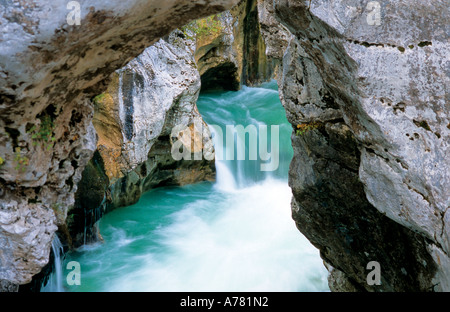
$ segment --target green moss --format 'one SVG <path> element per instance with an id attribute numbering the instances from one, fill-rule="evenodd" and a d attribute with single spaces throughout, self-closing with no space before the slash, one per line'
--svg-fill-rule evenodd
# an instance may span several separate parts
<path id="1" fill-rule="evenodd" d="M 97 95 L 98 96 L 94 97 L 93 101 L 95 105 L 96 104 L 100 103 L 105 99 L 106 95 L 106 93 L 101 93 L 103 94 Z"/>
<path id="2" fill-rule="evenodd" d="M 29 160 L 26 156 L 22 156 L 20 147 L 17 147 L 15 150 L 15 156 L 14 161 L 16 162 L 16 166 L 15 169 L 20 172 L 25 172 L 26 168 L 29 164 Z"/>
<path id="3" fill-rule="evenodd" d="M 32 128 L 26 132 L 31 135 L 32 142 L 33 146 L 35 146 L 40 143 L 48 150 L 52 148 L 56 139 L 53 137 L 53 133 L 55 126 L 50 116 L 46 115 L 40 118 L 41 122 L 38 128 L 35 124 Z"/>
<path id="4" fill-rule="evenodd" d="M 210 35 L 216 35 L 220 34 L 223 30 L 223 26 L 220 20 L 220 14 L 215 14 L 217 15 L 212 15 L 206 18 L 196 20 L 182 27 L 181 29 L 187 38 L 192 40 L 203 36 Z"/>
<path id="5" fill-rule="evenodd" d="M 4 160 L 1 156 L 0 158 L 0 168 L 1 168 L 5 161 Z"/>

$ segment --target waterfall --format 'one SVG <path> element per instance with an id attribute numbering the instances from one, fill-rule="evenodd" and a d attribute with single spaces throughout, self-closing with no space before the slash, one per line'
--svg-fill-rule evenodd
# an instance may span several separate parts
<path id="1" fill-rule="evenodd" d="M 216 169 L 216 188 L 223 191 L 232 191 L 236 189 L 236 183 L 234 178 L 231 172 L 225 163 L 216 160 L 216 165 L 215 163 Z"/>
<path id="2" fill-rule="evenodd" d="M 219 161 L 216 156 L 215 164 L 216 168 L 216 188 L 225 191 L 231 191 L 236 189 L 236 182 L 234 177 L 231 171 L 225 163 L 224 161 Z M 215 149 L 215 155 L 222 155 L 224 150 L 223 144 L 218 132 L 215 127 L 210 127 Z"/>
<path id="3" fill-rule="evenodd" d="M 89 211 L 85 207 L 84 212 L 84 231 L 83 246 L 87 246 L 85 245 L 95 243 L 99 240 L 98 233 L 99 235 L 98 221 L 102 218 L 103 214 L 106 209 L 106 201 L 107 199 L 105 194 L 102 201 L 98 207 Z"/>
<path id="4" fill-rule="evenodd" d="M 277 90 L 272 89 L 274 82 L 262 88 L 255 88 L 243 87 L 240 92 L 206 93 L 199 98 L 198 106 L 212 133 L 216 155 L 217 187 L 230 190 L 237 188 L 244 188 L 261 182 L 269 178 L 277 178 L 286 179 L 289 165 L 293 152 L 290 142 L 290 137 L 292 130 L 286 118 L 279 101 Z M 279 165 L 271 171 L 262 170 L 263 166 L 274 159 L 279 161 Z M 234 108 L 229 108 L 232 102 Z M 215 107 L 209 110 L 208 107 Z"/>
<path id="5" fill-rule="evenodd" d="M 83 267 L 82 285 L 76 286 L 66 286 L 69 291 L 281 291 L 328 291 L 326 270 L 317 249 L 298 231 L 292 218 L 290 205 L 292 192 L 288 185 L 288 167 L 293 154 L 290 138 L 293 129 L 287 121 L 275 88 L 276 82 L 261 88 L 244 88 L 238 92 L 203 93 L 197 102 L 198 108 L 213 135 L 216 157 L 216 183 L 206 182 L 178 187 L 160 187 L 143 194 L 139 202 L 124 209 L 117 209 L 104 216 L 98 224 L 105 242 L 67 255 L 69 261 L 78 261 Z M 259 130 L 253 133 L 265 154 L 259 150 L 259 157 L 248 157 L 256 141 L 249 143 L 249 135 L 236 134 L 234 130 L 239 124 L 245 128 L 250 124 Z M 268 162 L 267 154 L 279 153 L 279 167 L 271 172 L 263 171 L 261 165 Z M 230 133 L 235 137 L 227 143 L 224 136 L 229 125 Z M 272 144 L 271 136 L 279 137 L 279 144 Z M 267 142 L 260 141 L 261 133 L 267 137 Z M 234 152 L 234 159 L 226 159 L 225 154 L 230 155 Z M 271 125 L 279 126 L 279 131 L 272 131 Z"/>
<path id="6" fill-rule="evenodd" d="M 47 283 L 41 287 L 41 292 L 64 292 L 65 290 L 63 286 L 63 271 L 64 253 L 64 249 L 57 235 L 55 234 L 51 245 L 53 257 L 53 268 L 52 272 L 49 277 Z"/>

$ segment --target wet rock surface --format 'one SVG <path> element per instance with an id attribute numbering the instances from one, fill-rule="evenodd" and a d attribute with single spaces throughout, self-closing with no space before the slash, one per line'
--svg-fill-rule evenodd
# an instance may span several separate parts
<path id="1" fill-rule="evenodd" d="M 69 211 L 68 225 L 74 248 L 98 238 L 95 224 L 104 213 L 115 208 L 131 205 L 137 202 L 144 192 L 159 186 L 184 185 L 206 180 L 215 180 L 214 150 L 210 132 L 197 109 L 196 103 L 200 90 L 200 77 L 194 59 L 194 42 L 186 37 L 181 31 L 177 30 L 145 50 L 143 54 L 115 73 L 111 83 L 106 92 L 95 98 L 94 126 L 99 136 L 96 153 L 84 171 L 76 197 L 74 209 Z M 181 139 L 184 147 L 192 152 L 191 159 L 177 159 L 171 154 L 175 143 Z M 196 159 L 194 153 L 200 153 L 201 159 Z M 204 155 L 212 155 L 208 160 Z"/>
<path id="2" fill-rule="evenodd" d="M 15 284 L 26 284 L 48 261 L 51 242 L 57 227 L 64 224 L 68 209 L 74 206 L 74 196 L 84 168 L 96 149 L 96 134 L 92 124 L 93 110 L 91 99 L 106 89 L 112 73 L 125 65 L 162 37 L 191 20 L 229 9 L 236 1 L 229 0 L 164 2 L 160 1 L 97 1 L 94 6 L 82 2 L 80 14 L 80 25 L 67 25 L 67 1 L 30 1 L 10 2 L 0 7 L 0 22 L 7 31 L 1 34 L 0 65 L 0 155 L 4 161 L 0 169 L 0 187 L 3 192 L 0 204 L 0 279 Z"/>
<path id="3" fill-rule="evenodd" d="M 212 89 L 239 90 L 242 85 L 252 86 L 257 85 L 272 79 L 274 72 L 277 67 L 277 61 L 267 54 L 267 48 L 261 32 L 263 26 L 260 13 L 261 9 L 257 0 L 242 0 L 230 10 L 222 13 L 216 19 L 220 21 L 220 32 L 214 32 L 197 37 L 197 46 L 195 56 L 202 79 L 202 90 Z"/>
<path id="4" fill-rule="evenodd" d="M 448 84 L 448 67 L 444 54 L 448 47 L 448 37 L 445 33 L 444 0 L 427 4 L 415 0 L 407 4 L 390 1 L 381 1 L 382 18 L 380 26 L 370 25 L 367 17 L 370 12 L 363 1 L 313 1 L 309 10 L 307 1 L 269 0 L 274 6 L 274 15 L 295 37 L 289 44 L 283 60 L 283 75 L 280 81 L 280 96 L 294 130 L 293 142 L 295 153 L 290 172 L 290 184 L 293 190 L 293 215 L 298 227 L 321 251 L 322 257 L 361 290 L 380 291 L 419 291 L 448 290 L 450 277 L 448 270 L 448 244 L 449 170 L 448 148 L 450 135 L 448 125 L 449 100 L 444 85 Z M 378 261 L 381 265 L 382 286 L 369 286 L 365 279 L 368 273 L 365 268 L 369 261 Z M 297 128 L 307 130 L 295 135 Z M 428 16 L 426 21 L 419 16 Z"/>
<path id="5" fill-rule="evenodd" d="M 227 77 L 232 73 L 231 88 L 242 83 L 250 84 L 267 74 L 267 69 L 282 65 L 278 73 L 280 96 L 293 130 L 294 157 L 290 170 L 290 184 L 293 190 L 292 211 L 298 228 L 319 249 L 330 271 L 330 288 L 335 291 L 441 291 L 450 289 L 449 139 L 450 133 L 448 86 L 448 4 L 444 1 L 380 1 L 380 24 L 375 26 L 368 18 L 373 11 L 361 0 L 312 1 L 267 0 L 242 2 L 235 8 L 247 21 L 224 37 L 248 30 L 250 35 L 229 41 L 242 46 L 213 66 Z M 119 206 L 135 202 L 144 190 L 159 185 L 189 183 L 212 176 L 211 162 L 205 162 L 200 171 L 196 164 L 171 162 L 166 151 L 175 141 L 192 142 L 189 138 L 172 136 L 170 131 L 175 121 L 203 133 L 193 122 L 198 113 L 192 104 L 199 90 L 199 77 L 175 71 L 177 78 L 162 75 L 169 68 L 134 61 L 119 74 L 114 74 L 159 39 L 190 20 L 229 9 L 236 1 L 120 1 L 98 1 L 95 6 L 82 5 L 80 25 L 68 26 L 66 1 L 39 1 L 17 2 L 0 7 L 0 23 L 9 30 L 1 35 L 0 70 L 0 290 L 15 291 L 18 284 L 25 284 L 48 263 L 51 242 L 56 230 L 71 232 L 66 223 L 68 211 L 74 211 L 75 196 L 86 166 L 96 150 L 103 161 L 102 171 L 91 162 L 92 177 L 85 185 L 85 190 L 95 185 L 100 192 L 93 191 L 89 209 L 91 213 L 102 197 Z M 133 94 L 145 81 L 181 83 L 188 94 L 171 94 L 165 103 L 156 89 L 154 100 L 162 110 L 154 111 L 153 124 L 145 123 L 150 111 L 140 110 Z M 381 264 L 381 286 L 368 286 L 366 266 L 372 260 Z M 156 44 L 162 55 L 173 55 L 163 60 L 176 63 L 178 50 L 175 45 Z M 191 145 L 210 148 L 207 134 Z M 256 19 L 264 37 L 263 42 L 252 28 Z M 106 184 L 112 190 L 121 188 L 124 192 L 102 192 Z M 272 65 L 266 66 L 261 51 L 268 55 Z M 92 99 L 108 89 L 106 95 L 95 103 Z M 222 41 L 213 39 L 212 47 L 221 48 Z M 74 218 L 73 223 L 78 230 L 83 222 Z M 152 70 L 143 73 L 139 68 L 143 65 Z M 146 77 L 153 70 L 158 78 Z"/>

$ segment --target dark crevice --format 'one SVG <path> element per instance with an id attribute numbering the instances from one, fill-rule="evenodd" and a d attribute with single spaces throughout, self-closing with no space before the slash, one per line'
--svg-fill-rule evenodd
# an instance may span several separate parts
<path id="1" fill-rule="evenodd" d="M 73 109 L 72 114 L 69 124 L 70 127 L 73 128 L 82 121 L 83 117 L 83 115 L 77 111 Z"/>
<path id="2" fill-rule="evenodd" d="M 392 44 L 382 43 L 371 43 L 364 41 L 363 42 L 358 40 L 347 39 L 347 41 L 351 43 L 360 45 L 368 48 L 369 47 L 374 47 L 372 46 L 379 47 L 387 47 L 396 48 L 401 52 L 403 53 L 407 50 L 402 46 Z M 418 44 L 418 47 L 422 47 L 421 48 L 432 45 L 432 42 L 428 41 L 423 41 Z M 415 45 L 410 44 L 408 47 L 409 49 L 413 49 Z"/>
<path id="3" fill-rule="evenodd" d="M 402 102 L 401 102 L 397 103 L 397 104 L 393 106 L 394 112 L 395 113 L 397 114 L 398 111 L 405 112 L 406 104 Z"/>
<path id="4" fill-rule="evenodd" d="M 419 43 L 418 46 L 422 48 L 423 47 L 427 46 L 431 46 L 432 44 L 432 42 L 427 41 L 423 41 Z"/>
<path id="5" fill-rule="evenodd" d="M 123 127 L 125 135 L 128 140 L 132 140 L 134 133 L 134 101 L 133 103 L 134 95 L 135 90 L 142 90 L 144 85 L 144 78 L 139 74 L 132 71 L 125 70 L 122 75 L 122 96 L 123 104 L 125 112 L 124 121 Z"/>
<path id="6" fill-rule="evenodd" d="M 17 146 L 18 148 L 18 139 L 20 135 L 20 132 L 16 129 L 11 128 L 7 127 L 5 127 L 5 130 L 8 134 L 12 141 L 13 148 L 14 150 Z"/>
<path id="7" fill-rule="evenodd" d="M 385 159 L 385 162 L 389 163 L 390 161 L 391 160 L 375 152 L 376 151 L 370 148 L 366 148 L 366 151 L 369 153 L 374 154 L 374 155 L 379 157 L 383 159 L 384 161 Z"/>
<path id="8" fill-rule="evenodd" d="M 238 69 L 234 63 L 230 62 L 225 62 L 215 67 L 208 69 L 201 77 L 201 91 L 212 90 L 221 90 L 235 91 L 239 90 L 240 86 L 237 78 L 238 74 Z"/>
<path id="9" fill-rule="evenodd" d="M 413 120 L 414 124 L 418 127 L 420 127 L 428 131 L 432 131 L 428 124 L 425 120 L 417 121 L 418 120 Z"/>

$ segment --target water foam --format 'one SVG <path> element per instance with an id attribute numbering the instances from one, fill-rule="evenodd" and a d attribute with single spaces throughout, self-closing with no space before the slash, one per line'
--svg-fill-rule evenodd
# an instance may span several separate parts
<path id="1" fill-rule="evenodd" d="M 292 194 L 287 182 L 288 166 L 293 153 L 290 144 L 291 129 L 272 83 L 263 88 L 252 88 L 244 87 L 242 91 L 202 95 L 197 105 L 206 122 L 223 127 L 228 124 L 280 124 L 280 166 L 276 173 L 262 174 L 259 169 L 261 161 L 216 160 L 217 181 L 214 185 L 203 183 L 177 188 L 162 188 L 153 190 L 143 196 L 136 205 L 111 212 L 100 221 L 100 226 L 105 242 L 102 246 L 71 255 L 83 265 L 82 286 L 71 290 L 92 291 L 303 291 L 328 291 L 326 270 L 319 255 L 319 251 L 298 231 L 291 217 L 290 203 Z M 222 152 L 223 146 L 215 145 L 216 151 Z M 236 147 L 245 143 L 236 141 Z"/>
<path id="2" fill-rule="evenodd" d="M 51 245 L 53 257 L 53 270 L 48 279 L 47 283 L 41 287 L 41 292 L 64 292 L 65 290 L 63 286 L 63 267 L 64 253 L 64 249 L 57 235 L 55 234 Z"/>
<path id="3" fill-rule="evenodd" d="M 326 270 L 319 259 L 318 251 L 299 233 L 290 217 L 291 190 L 285 182 L 268 179 L 254 186 L 222 194 L 223 202 L 214 202 L 215 196 L 189 204 L 182 210 L 172 215 L 172 221 L 170 225 L 155 232 L 156 238 L 165 251 L 163 255 L 152 253 L 146 255 L 141 267 L 128 273 L 109 284 L 108 291 L 323 291 L 327 290 Z M 212 215 L 205 215 L 205 210 L 216 210 Z"/>

